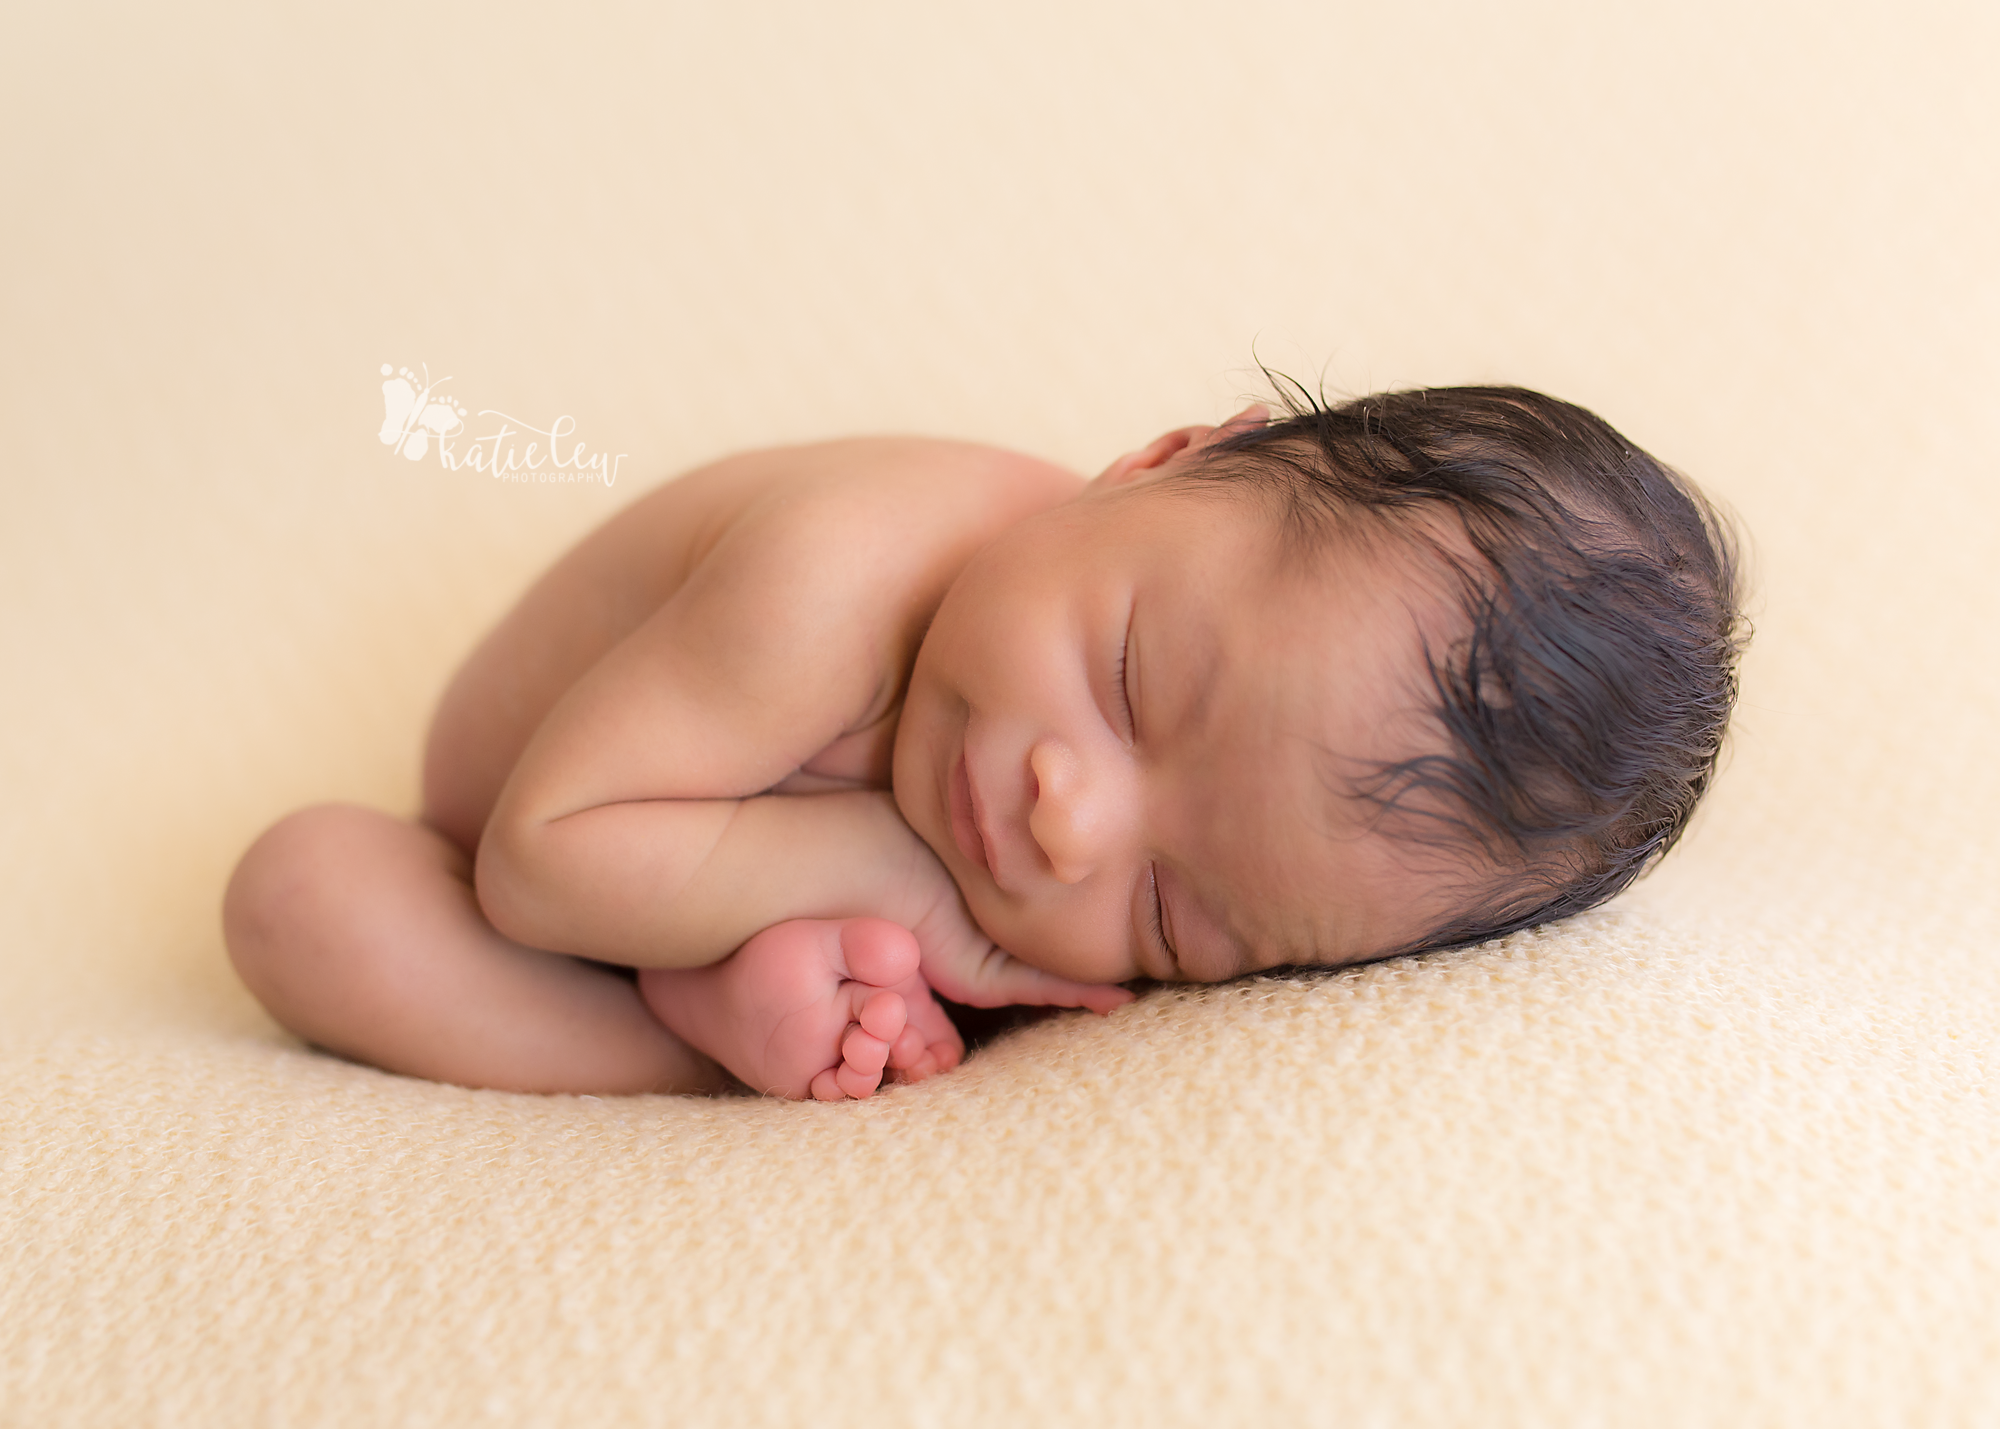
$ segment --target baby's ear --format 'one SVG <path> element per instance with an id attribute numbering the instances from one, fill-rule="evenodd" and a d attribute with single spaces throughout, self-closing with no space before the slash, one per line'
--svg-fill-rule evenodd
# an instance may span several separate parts
<path id="1" fill-rule="evenodd" d="M 1093 481 L 1092 486 L 1111 487 L 1129 484 L 1158 467 L 1210 429 L 1199 426 L 1190 426 L 1166 433 L 1144 447 L 1125 454 L 1114 461 Z"/>
<path id="2" fill-rule="evenodd" d="M 1208 444 L 1248 427 L 1262 425 L 1270 419 L 1268 409 L 1259 403 L 1246 408 L 1218 426 L 1189 426 L 1166 433 L 1144 447 L 1121 456 L 1102 472 L 1091 485 L 1101 487 L 1113 487 L 1131 483 L 1161 466 L 1174 455 L 1191 446 Z"/>
<path id="3" fill-rule="evenodd" d="M 1211 441 L 1234 435 L 1238 432 L 1266 425 L 1270 420 L 1270 410 L 1266 404 L 1254 403 L 1241 410 L 1214 429 Z"/>

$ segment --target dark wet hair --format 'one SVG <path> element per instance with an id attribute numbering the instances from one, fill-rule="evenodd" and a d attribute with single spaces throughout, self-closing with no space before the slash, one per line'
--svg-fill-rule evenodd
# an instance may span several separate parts
<path id="1" fill-rule="evenodd" d="M 1408 535 L 1441 561 L 1460 605 L 1462 636 L 1443 651 L 1425 645 L 1435 716 L 1448 749 L 1374 767 L 1351 788 L 1378 806 L 1384 831 L 1435 848 L 1473 854 L 1462 910 L 1396 953 L 1427 951 L 1491 938 L 1592 908 L 1628 886 L 1675 844 L 1713 778 L 1737 688 L 1736 663 L 1747 640 L 1736 542 L 1728 523 L 1692 485 L 1586 410 L 1521 387 L 1434 388 L 1384 393 L 1330 407 L 1287 379 L 1273 378 L 1290 415 L 1233 433 L 1209 448 L 1193 478 L 1249 481 L 1278 498 L 1290 542 L 1314 550 L 1334 531 Z M 1436 516 L 1448 512 L 1464 539 L 1438 538 Z"/>

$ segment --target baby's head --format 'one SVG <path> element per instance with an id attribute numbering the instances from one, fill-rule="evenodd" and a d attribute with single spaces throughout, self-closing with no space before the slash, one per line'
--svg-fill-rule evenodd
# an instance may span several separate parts
<path id="1" fill-rule="evenodd" d="M 1077 500 L 1008 530 L 975 557 L 946 596 L 917 657 L 896 746 L 898 806 L 949 868 L 982 928 L 1018 957 L 1079 980 L 1217 979 L 1280 966 L 1333 966 L 1481 939 L 1590 908 L 1625 887 L 1674 843 L 1711 779 L 1734 694 L 1740 627 L 1735 559 L 1726 530 L 1695 490 L 1586 411 L 1519 388 L 1463 388 L 1385 394 L 1327 409 L 1297 394 L 1280 421 L 1255 408 L 1219 428 L 1183 428 L 1116 462 Z"/>

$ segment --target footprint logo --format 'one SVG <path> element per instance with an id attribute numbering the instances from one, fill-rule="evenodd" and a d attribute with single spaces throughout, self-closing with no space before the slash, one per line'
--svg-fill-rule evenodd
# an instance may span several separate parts
<path id="1" fill-rule="evenodd" d="M 422 380 L 408 368 L 397 369 L 385 362 L 380 368 L 385 406 L 385 416 L 379 434 L 381 442 L 401 452 L 408 460 L 420 460 L 428 451 L 431 435 L 452 436 L 464 429 L 465 409 L 449 397 L 432 398 L 435 388 L 451 378 L 431 382 L 426 371 Z M 424 384 L 420 390 L 416 384 L 420 379 Z"/>

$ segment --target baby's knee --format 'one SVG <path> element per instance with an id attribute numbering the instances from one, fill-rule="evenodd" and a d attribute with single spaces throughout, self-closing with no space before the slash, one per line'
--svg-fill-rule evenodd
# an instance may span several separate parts
<path id="1" fill-rule="evenodd" d="M 284 908 L 297 901 L 316 870 L 315 850 L 323 844 L 326 830 L 337 821 L 340 806 L 318 806 L 293 812 L 261 834 L 239 860 L 225 891 L 223 907 L 224 934 L 232 956 L 240 962 L 244 954 L 261 952 L 284 921 Z"/>
<path id="2" fill-rule="evenodd" d="M 382 825 L 399 823 L 378 812 L 353 806 L 329 804 L 309 807 L 286 816 L 260 836 L 244 854 L 230 880 L 223 901 L 223 926 L 227 950 L 242 981 L 280 1021 L 293 1026 L 292 1004 L 308 992 L 302 984 L 321 981 L 331 972 L 329 956 L 345 943 L 339 931 L 349 921 L 361 869 L 384 834 Z"/>

